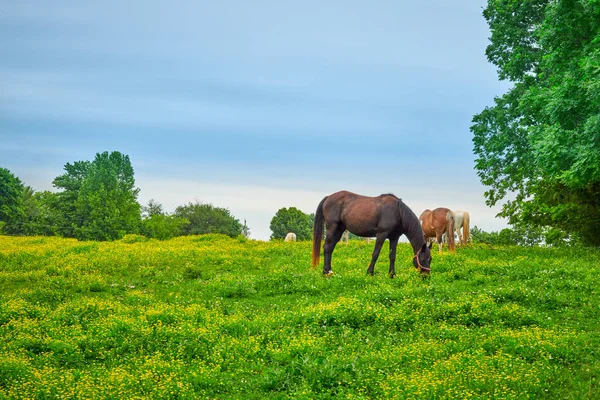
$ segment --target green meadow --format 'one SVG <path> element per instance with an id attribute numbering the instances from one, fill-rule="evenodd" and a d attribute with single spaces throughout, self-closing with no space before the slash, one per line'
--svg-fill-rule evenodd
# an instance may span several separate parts
<path id="1" fill-rule="evenodd" d="M 600 250 L 580 248 L 540 248 L 472 246 L 441 255 L 434 249 L 431 278 L 423 279 L 412 266 L 410 245 L 399 244 L 396 279 L 388 279 L 387 243 L 372 277 L 365 275 L 373 245 L 358 240 L 337 247 L 333 257 L 334 277 L 322 278 L 320 269 L 310 269 L 311 243 L 258 242 L 217 235 L 208 235 L 156 241 L 133 235 L 116 242 L 87 242 L 51 237 L 0 237 L 0 398 L 125 399 L 145 398 L 278 399 L 293 398 L 410 399 L 483 398 L 506 399 L 573 399 L 600 398 Z"/>

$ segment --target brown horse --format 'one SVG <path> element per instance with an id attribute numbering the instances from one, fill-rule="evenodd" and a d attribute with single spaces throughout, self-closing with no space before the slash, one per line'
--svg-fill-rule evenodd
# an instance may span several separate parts
<path id="1" fill-rule="evenodd" d="M 436 237 L 439 247 L 439 252 L 442 252 L 442 236 L 445 232 L 448 242 L 448 246 L 451 252 L 455 252 L 454 227 L 454 215 L 450 209 L 446 208 L 437 208 L 432 211 L 428 209 L 421 214 L 419 218 L 424 233 L 427 238 Z"/>
<path id="2" fill-rule="evenodd" d="M 413 264 L 421 273 L 428 274 L 430 270 L 431 257 L 430 248 L 426 244 L 423 231 L 416 215 L 397 196 L 390 194 L 383 194 L 377 197 L 369 197 L 356 194 L 346 191 L 340 191 L 324 198 L 320 203 L 316 211 L 313 232 L 313 257 L 312 262 L 313 268 L 319 263 L 321 243 L 323 236 L 323 224 L 326 230 L 324 249 L 324 262 L 323 275 L 328 276 L 333 275 L 331 267 L 332 254 L 345 229 L 358 236 L 365 237 L 377 237 L 371 261 L 366 273 L 373 275 L 375 265 L 385 239 L 389 239 L 390 245 L 389 257 L 390 261 L 389 276 L 393 278 L 395 274 L 396 247 L 401 235 L 405 234 L 411 243 L 414 253 Z"/>

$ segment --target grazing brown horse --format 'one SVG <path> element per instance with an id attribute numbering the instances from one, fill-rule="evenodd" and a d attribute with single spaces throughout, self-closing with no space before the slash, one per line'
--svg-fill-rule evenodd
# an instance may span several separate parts
<path id="1" fill-rule="evenodd" d="M 389 239 L 390 245 L 389 258 L 390 262 L 389 275 L 392 279 L 395 275 L 396 246 L 401 235 L 405 234 L 411 243 L 414 253 L 413 264 L 421 273 L 428 274 L 430 270 L 431 257 L 430 250 L 431 246 L 427 247 L 420 222 L 412 210 L 393 194 L 385 194 L 375 197 L 369 197 L 356 194 L 346 191 L 340 191 L 324 198 L 320 203 L 316 211 L 313 232 L 313 257 L 312 262 L 313 268 L 319 263 L 321 243 L 323 236 L 323 224 L 326 230 L 324 249 L 324 262 L 323 275 L 328 276 L 333 275 L 331 267 L 332 254 L 345 229 L 358 236 L 365 237 L 377 237 L 371 261 L 366 273 L 373 275 L 375 265 L 385 239 Z"/>
<path id="2" fill-rule="evenodd" d="M 424 234 L 428 238 L 436 237 L 439 247 L 439 252 L 442 252 L 442 236 L 445 232 L 448 242 L 448 246 L 451 252 L 455 252 L 454 227 L 454 215 L 450 209 L 446 208 L 437 208 L 432 211 L 428 209 L 419 216 Z"/>

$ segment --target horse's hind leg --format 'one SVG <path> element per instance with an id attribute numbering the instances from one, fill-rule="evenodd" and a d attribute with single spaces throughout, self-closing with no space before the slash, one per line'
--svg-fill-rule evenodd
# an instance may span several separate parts
<path id="1" fill-rule="evenodd" d="M 340 239 L 345 229 L 345 226 L 341 224 L 337 224 L 333 226 L 327 227 L 325 240 L 324 247 L 324 265 L 323 274 L 328 276 L 333 274 L 331 266 L 332 253 L 337 243 Z"/>
<path id="2" fill-rule="evenodd" d="M 387 237 L 387 233 L 383 234 L 384 233 L 378 233 L 376 237 L 376 241 L 374 249 L 372 255 L 372 259 L 368 268 L 367 272 L 370 276 L 374 275 L 374 266 L 379 256 L 380 252 L 381 249 L 384 242 Z"/>
<path id="3" fill-rule="evenodd" d="M 464 240 L 461 233 L 461 226 L 459 226 L 455 228 L 457 236 L 458 236 L 458 240 L 461 245 L 462 245 L 466 244 L 462 241 Z"/>

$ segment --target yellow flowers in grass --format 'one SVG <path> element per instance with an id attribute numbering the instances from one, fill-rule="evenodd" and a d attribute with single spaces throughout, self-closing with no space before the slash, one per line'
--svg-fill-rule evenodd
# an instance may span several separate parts
<path id="1" fill-rule="evenodd" d="M 132 236 L 113 242 L 82 242 L 58 238 L 0 238 L 0 398 L 357 398 L 584 398 L 598 394 L 600 332 L 597 304 L 600 276 L 588 260 L 600 258 L 600 252 L 591 249 L 459 248 L 456 254 L 434 255 L 431 279 L 423 280 L 411 265 L 412 250 L 408 244 L 399 244 L 396 279 L 388 279 L 386 257 L 380 257 L 374 278 L 365 275 L 373 246 L 358 241 L 336 249 L 336 276 L 324 280 L 319 269 L 310 269 L 311 243 L 260 242 L 215 234 L 158 241 Z"/>

